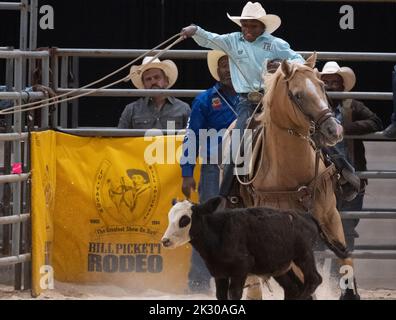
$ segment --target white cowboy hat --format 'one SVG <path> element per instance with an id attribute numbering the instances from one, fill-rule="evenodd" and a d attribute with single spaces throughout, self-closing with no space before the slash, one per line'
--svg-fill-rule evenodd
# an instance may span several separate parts
<path id="1" fill-rule="evenodd" d="M 320 71 L 320 75 L 329 74 L 338 74 L 343 78 L 344 86 L 344 91 L 350 91 L 354 86 L 356 82 L 356 77 L 354 72 L 351 68 L 347 67 L 340 67 L 337 62 L 333 61 L 328 61 L 324 66 L 321 72 Z"/>
<path id="2" fill-rule="evenodd" d="M 275 31 L 281 24 L 281 20 L 279 16 L 270 14 L 266 14 L 266 12 L 260 3 L 257 2 L 253 3 L 249 1 L 243 8 L 241 16 L 231 16 L 227 13 L 228 18 L 232 20 L 235 23 L 241 26 L 240 20 L 258 20 L 262 22 L 266 27 L 266 32 L 271 33 Z"/>
<path id="3" fill-rule="evenodd" d="M 157 58 L 151 61 L 153 57 L 148 56 L 143 59 L 142 65 L 137 66 L 135 65 L 130 68 L 130 72 L 129 76 L 132 82 L 136 88 L 140 89 L 144 89 L 144 85 L 141 78 L 143 73 L 147 70 L 155 68 L 163 70 L 163 71 L 168 78 L 169 79 L 169 83 L 167 87 L 168 88 L 172 87 L 176 81 L 178 76 L 178 70 L 176 65 L 173 61 L 169 60 L 165 60 L 161 61 Z"/>
<path id="4" fill-rule="evenodd" d="M 219 59 L 227 55 L 224 52 L 216 50 L 212 50 L 208 52 L 207 57 L 207 62 L 209 70 L 213 78 L 217 80 L 218 81 L 220 81 L 220 78 L 218 74 L 218 63 Z"/>

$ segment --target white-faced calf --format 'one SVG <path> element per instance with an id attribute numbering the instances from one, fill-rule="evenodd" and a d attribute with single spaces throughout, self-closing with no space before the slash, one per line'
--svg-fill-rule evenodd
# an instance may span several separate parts
<path id="1" fill-rule="evenodd" d="M 205 204 L 197 205 L 186 200 L 175 204 L 169 212 L 169 225 L 162 239 L 164 247 L 175 248 L 189 242 L 201 255 L 216 283 L 216 298 L 221 299 L 241 299 L 245 282 L 248 275 L 268 276 L 272 274 L 285 290 L 285 298 L 304 299 L 309 299 L 323 279 L 316 270 L 312 247 L 317 235 L 317 227 L 311 219 L 289 210 L 277 210 L 270 208 L 252 208 L 216 210 L 223 200 L 220 196 L 209 200 Z M 287 281 L 283 281 L 282 275 L 289 271 L 292 261 L 300 268 L 304 276 L 304 282 L 300 288 L 291 288 Z"/>

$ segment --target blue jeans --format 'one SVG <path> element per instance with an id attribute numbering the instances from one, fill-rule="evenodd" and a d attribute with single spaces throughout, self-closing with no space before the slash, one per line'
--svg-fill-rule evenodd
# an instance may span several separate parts
<path id="1" fill-rule="evenodd" d="M 252 114 L 256 105 L 248 100 L 248 99 L 240 96 L 239 102 L 236 109 L 238 115 L 236 125 L 232 132 L 239 130 L 240 134 L 239 136 L 241 140 L 242 138 L 244 129 L 246 128 L 248 119 Z M 232 156 L 230 158 L 231 160 L 229 164 L 225 164 L 224 167 L 223 178 L 219 194 L 223 196 L 228 196 L 231 190 L 233 184 L 234 174 L 234 165 L 233 161 Z M 231 156 L 234 152 L 230 149 Z"/>
<path id="2" fill-rule="evenodd" d="M 209 199 L 219 194 L 219 169 L 217 164 L 203 164 L 201 167 L 201 173 L 199 186 L 198 188 L 200 200 L 200 203 L 206 202 Z M 211 276 L 203 260 L 197 251 L 193 247 L 192 251 L 191 266 L 188 277 L 189 279 L 189 287 L 191 291 L 196 292 L 208 290 Z"/>

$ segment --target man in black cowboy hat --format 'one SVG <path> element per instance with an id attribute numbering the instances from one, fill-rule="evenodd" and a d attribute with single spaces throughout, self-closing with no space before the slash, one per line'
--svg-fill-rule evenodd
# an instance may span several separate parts
<path id="1" fill-rule="evenodd" d="M 335 98 L 332 102 L 332 109 L 336 117 L 341 123 L 344 129 L 344 134 L 355 135 L 366 134 L 382 130 L 382 123 L 378 116 L 375 114 L 361 102 L 353 99 L 337 100 Z M 343 140 L 337 144 L 334 148 L 327 148 L 327 152 L 335 163 L 336 167 L 351 172 L 355 169 L 359 171 L 367 171 L 366 165 L 365 150 L 362 140 Z M 330 61 L 325 64 L 321 73 L 321 80 L 325 83 L 325 87 L 328 92 L 335 91 L 350 91 L 355 84 L 356 78 L 352 69 L 348 67 L 341 67 L 334 61 Z M 341 193 L 337 198 L 337 210 L 358 211 L 362 210 L 364 193 L 365 187 L 367 183 L 367 179 L 361 179 L 358 186 L 352 187 L 347 184 L 341 185 Z M 355 230 L 360 219 L 348 219 L 342 221 L 348 250 L 353 250 L 355 239 L 358 235 Z M 361 189 L 356 196 L 356 188 Z"/>

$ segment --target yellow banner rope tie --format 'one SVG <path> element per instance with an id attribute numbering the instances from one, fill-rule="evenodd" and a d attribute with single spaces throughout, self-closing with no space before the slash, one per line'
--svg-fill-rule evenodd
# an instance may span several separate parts
<path id="1" fill-rule="evenodd" d="M 58 100 L 57 99 L 77 92 L 87 88 L 104 80 L 114 75 L 124 69 L 128 67 L 140 59 L 146 56 L 158 48 L 172 40 L 176 37 L 181 35 L 178 33 L 173 36 L 130 62 L 109 74 L 76 90 L 76 91 L 69 92 L 42 100 L 20 105 L 15 106 L 1 110 L 0 114 L 7 114 L 24 111 L 32 110 L 62 102 L 72 100 L 70 99 Z M 156 54 L 150 61 L 151 62 L 158 57 L 175 45 L 184 39 L 180 37 L 170 45 Z M 96 90 L 107 88 L 109 85 L 103 87 L 95 89 L 92 92 L 86 93 L 82 96 L 98 91 Z M 52 100 L 57 100 L 50 104 L 43 104 L 43 102 L 47 102 Z M 129 81 L 129 75 L 122 80 L 124 81 Z M 33 108 L 29 108 L 22 110 L 21 109 L 29 106 L 36 106 Z M 116 81 L 111 84 L 116 84 L 122 81 Z M 72 96 L 73 99 L 80 97 L 81 96 Z"/>

